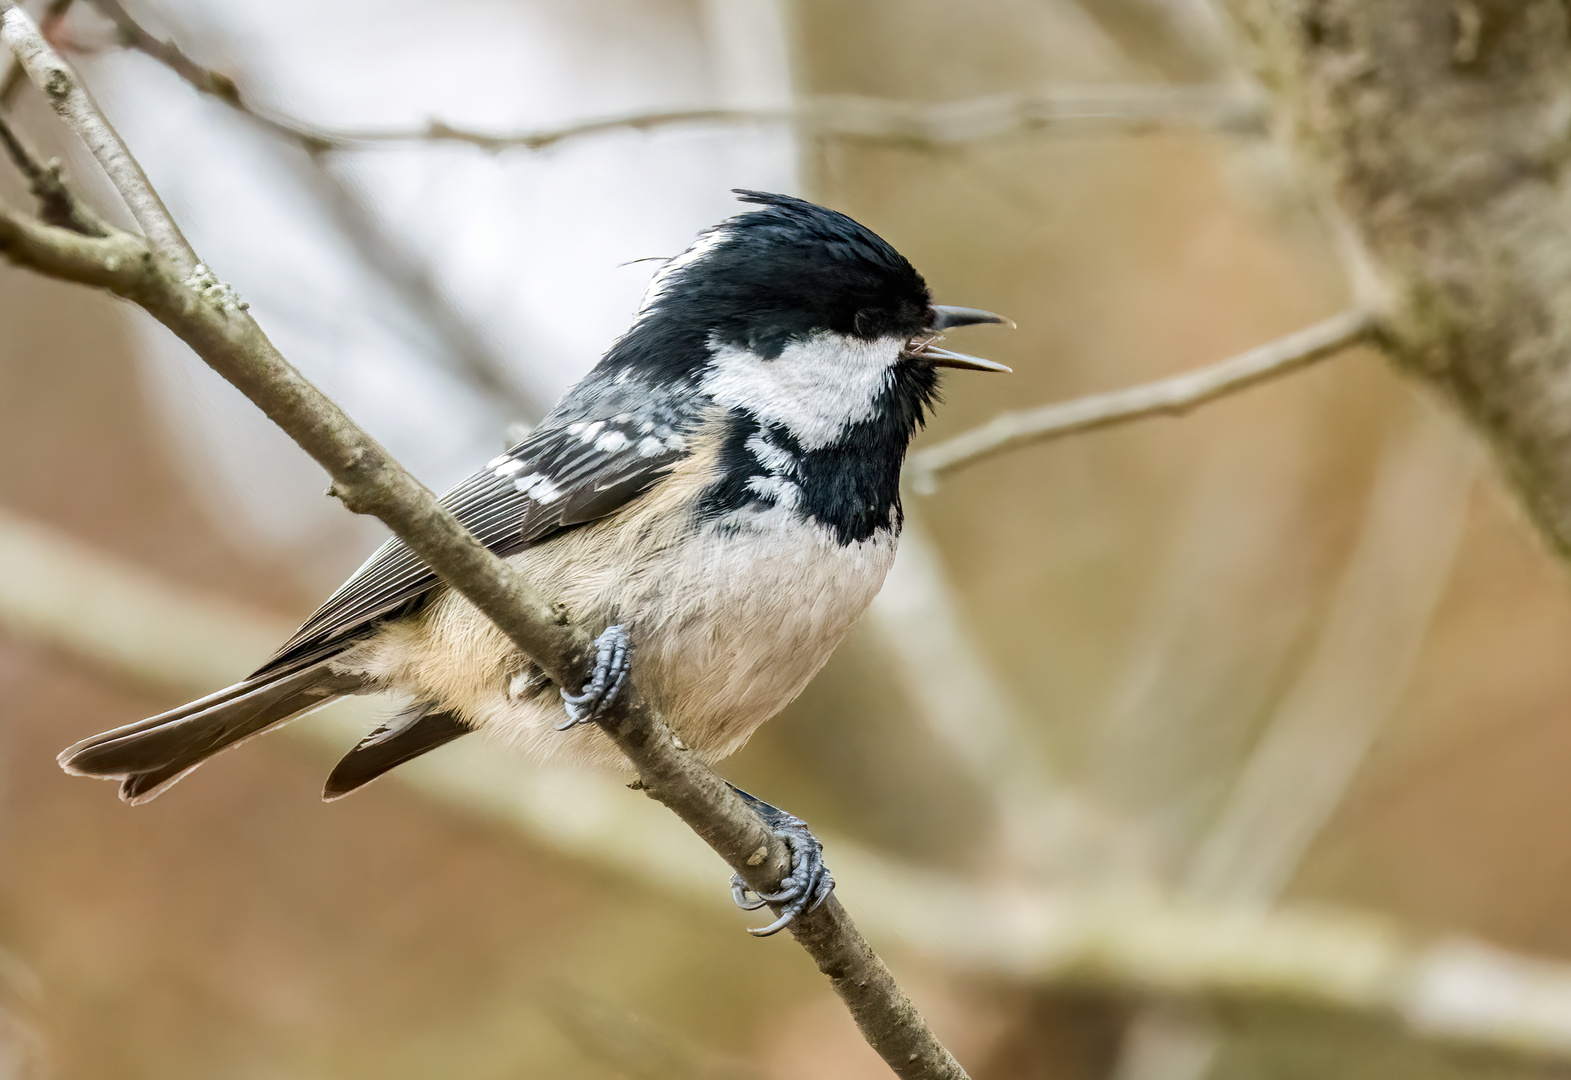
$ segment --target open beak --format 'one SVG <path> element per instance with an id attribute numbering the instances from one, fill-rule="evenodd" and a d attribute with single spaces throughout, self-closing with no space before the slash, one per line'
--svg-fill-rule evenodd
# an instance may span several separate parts
<path id="1" fill-rule="evenodd" d="M 935 366 L 982 371 L 1009 373 L 1012 369 L 1000 363 L 937 347 L 930 342 L 915 348 L 913 356 Z M 1014 328 L 1015 324 L 1011 319 L 980 309 L 933 304 L 935 315 L 931 328 L 935 333 L 958 327 L 981 324 L 1002 324 Z"/>
<path id="2" fill-rule="evenodd" d="M 1011 319 L 980 309 L 943 305 L 931 305 L 936 317 L 930 328 L 937 332 L 959 327 L 980 324 L 1004 324 L 1012 329 L 1017 326 Z"/>
<path id="3" fill-rule="evenodd" d="M 1012 369 L 1003 364 L 981 358 L 928 345 L 916 351 L 915 358 L 929 362 L 932 366 L 994 372 L 1011 373 Z"/>

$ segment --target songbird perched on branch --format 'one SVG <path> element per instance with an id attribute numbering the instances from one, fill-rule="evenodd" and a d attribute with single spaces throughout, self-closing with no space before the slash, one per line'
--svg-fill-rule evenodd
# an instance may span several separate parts
<path id="1" fill-rule="evenodd" d="M 473 534 L 600 635 L 595 674 L 580 691 L 557 686 L 482 614 L 446 586 L 398 539 L 388 541 L 256 672 L 240 683 L 161 715 L 87 739 L 65 750 L 59 761 L 71 773 L 121 780 L 120 798 L 135 804 L 152 799 L 208 757 L 344 695 L 398 690 L 412 703 L 357 744 L 331 772 L 323 797 L 339 798 L 397 766 L 474 730 L 542 757 L 569 758 L 629 771 L 629 762 L 592 721 L 630 678 L 683 742 L 708 763 L 726 757 L 801 692 L 872 600 L 892 563 L 902 521 L 898 478 L 907 446 L 935 398 L 939 366 L 1007 372 L 1002 365 L 936 347 L 937 335 L 957 326 L 1008 321 L 981 310 L 933 305 L 923 278 L 891 245 L 845 215 L 788 196 L 742 191 L 743 200 L 761 207 L 719 223 L 656 274 L 632 326 L 526 439 L 445 495 L 442 501 Z M 737 885 L 741 905 L 785 904 L 770 933 L 822 900 L 833 887 L 818 844 L 799 819 L 746 796 L 793 852 L 793 867 L 780 892 L 753 900 Z"/>

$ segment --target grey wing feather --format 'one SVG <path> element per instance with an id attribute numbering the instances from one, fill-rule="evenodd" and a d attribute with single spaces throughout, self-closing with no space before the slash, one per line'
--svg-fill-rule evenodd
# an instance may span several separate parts
<path id="1" fill-rule="evenodd" d="M 685 435 L 695 426 L 696 412 L 661 407 L 647 388 L 625 387 L 598 390 L 588 379 L 530 437 L 445 494 L 441 501 L 485 545 L 504 557 L 563 530 L 611 514 L 648 489 L 686 455 Z M 397 538 L 387 541 L 252 677 L 267 675 L 300 663 L 304 658 L 338 650 L 379 621 L 418 603 L 439 582 L 419 558 Z"/>

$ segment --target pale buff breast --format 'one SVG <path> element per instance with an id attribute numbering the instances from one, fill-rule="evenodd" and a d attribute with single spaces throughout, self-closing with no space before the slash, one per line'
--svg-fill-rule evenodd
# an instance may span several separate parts
<path id="1" fill-rule="evenodd" d="M 879 590 L 896 551 L 895 526 L 860 543 L 839 544 L 828 530 L 778 509 L 740 511 L 693 531 L 677 508 L 693 505 L 698 491 L 712 479 L 712 455 L 705 451 L 625 511 L 521 552 L 510 561 L 594 632 L 619 621 L 629 627 L 634 642 L 632 678 L 687 744 L 711 762 L 739 749 L 757 727 L 795 698 L 818 671 Z M 438 700 L 478 728 L 539 758 L 565 758 L 627 770 L 622 754 L 593 726 L 562 733 L 553 729 L 565 716 L 556 689 L 531 679 L 528 661 L 463 599 L 446 592 L 419 615 L 390 625 L 344 658 L 342 665 L 423 700 Z"/>

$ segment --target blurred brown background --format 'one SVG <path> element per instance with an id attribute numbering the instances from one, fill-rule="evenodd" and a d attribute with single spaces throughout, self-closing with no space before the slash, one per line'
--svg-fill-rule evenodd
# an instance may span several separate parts
<path id="1" fill-rule="evenodd" d="M 907 506 L 971 659 L 914 679 L 900 619 L 874 614 L 805 695 L 721 771 L 818 828 L 897 862 L 1081 896 L 1176 895 L 1212 905 L 1321 904 L 1384 916 L 1422 937 L 1464 936 L 1571 963 L 1570 787 L 1571 593 L 1461 429 L 1372 355 L 1357 351 L 1197 412 L 1016 452 L 958 475 Z M 743 919 L 571 850 L 392 780 L 330 807 L 316 799 L 329 753 L 306 741 L 272 736 L 200 770 L 155 804 L 130 811 L 103 786 L 60 774 L 53 756 L 74 739 L 169 708 L 189 695 L 32 636 L 0 636 L 0 982 L 5 989 L 0 1076 L 80 1078 L 605 1077 L 640 1074 L 605 1048 L 638 1032 L 702 1061 L 768 1078 L 886 1076 L 813 966 L 789 940 L 752 941 Z M 958 433 L 1004 410 L 1155 379 L 1219 359 L 1335 313 L 1347 301 L 1342 269 L 1289 163 L 1259 133 L 1067 124 L 936 146 L 716 128 L 612 135 L 624 159 L 566 145 L 539 155 L 439 147 L 416 185 L 338 165 L 397 237 L 409 210 L 456 203 L 447 219 L 549 269 L 554 250 L 462 197 L 487 169 L 527 170 L 495 190 L 550 217 L 555 167 L 614 171 L 586 205 L 556 207 L 590 231 L 605 200 L 661 215 L 640 163 L 673 152 L 698 161 L 660 182 L 706 189 L 674 215 L 688 235 L 761 173 L 861 219 L 909 255 L 943 299 L 1011 314 L 1017 333 L 978 331 L 959 346 L 1012 364 L 1015 376 L 953 378 L 927 440 Z M 420 46 L 443 79 L 466 67 L 464 48 L 525 8 L 559 66 L 597 72 L 632 51 L 646 68 L 700 66 L 648 92 L 629 74 L 620 109 L 725 100 L 738 21 L 778 40 L 794 95 L 855 94 L 925 102 L 1192 77 L 1209 53 L 1140 45 L 1097 0 L 928 0 L 712 5 L 666 0 L 512 0 L 444 7 L 337 5 L 323 27 L 337 68 L 301 89 L 272 74 L 268 102 L 306 114 L 341 81 L 389 78 L 366 54 L 420 37 L 431 18 L 454 24 Z M 0 506 L 166 580 L 283 624 L 302 618 L 375 535 L 330 523 L 285 544 L 246 543 L 207 492 L 200 433 L 183 432 L 138 314 L 105 297 L 0 268 Z M 1041 983 L 937 961 L 930 948 L 869 932 L 945 1041 L 977 1078 L 1555 1075 L 1554 1059 L 1420 1040 L 1386 1016 L 1163 995 L 1094 978 Z M 145 3 L 132 11 L 246 85 L 249 41 L 238 6 Z M 504 318 L 483 331 L 527 392 L 548 396 L 595 359 L 591 348 L 556 357 L 548 331 L 516 339 Z M 451 442 L 391 376 L 369 424 L 445 481 Z M 151 81 L 176 98 L 196 95 L 150 63 L 114 70 L 113 36 L 84 1 L 59 32 L 93 78 Z M 412 222 L 408 250 L 463 312 L 470 250 Z M 506 129 L 506 73 L 473 63 L 466 93 L 490 100 L 474 123 Z M 947 678 L 989 681 L 992 707 L 934 717 Z M 11 115 L 46 149 L 70 152 L 35 94 L 20 92 Z M 468 405 L 473 446 L 498 446 L 527 404 L 484 415 Z M 286 351 L 310 373 L 335 347 L 307 319 Z M 399 290 L 362 267 L 371 306 L 421 314 Z M 245 190 L 175 212 L 246 218 Z M 829 855 L 856 916 L 879 893 L 839 867 Z M 271 268 L 218 266 L 246 294 Z M 320 499 L 309 470 L 280 499 Z M 1004 755 L 952 738 L 973 723 Z M 648 266 L 615 278 L 635 300 Z M 255 304 L 264 327 L 298 316 Z M 664 814 L 627 792 L 623 813 Z M 297 5 L 295 33 L 313 33 L 309 5 Z M 105 91 L 110 108 L 154 107 Z M 405 101 L 408 124 L 439 113 Z M 212 105 L 203 122 L 245 125 Z M 210 479 L 244 501 L 234 473 Z"/>

